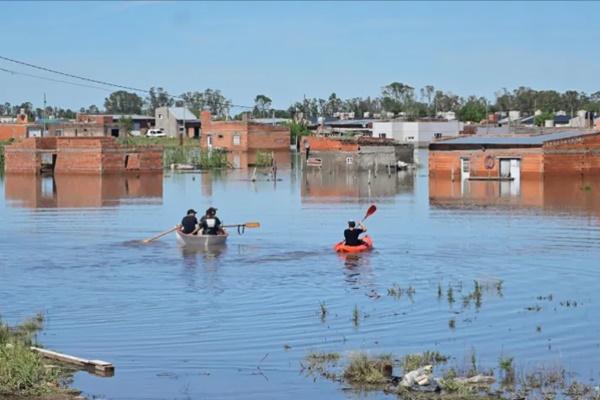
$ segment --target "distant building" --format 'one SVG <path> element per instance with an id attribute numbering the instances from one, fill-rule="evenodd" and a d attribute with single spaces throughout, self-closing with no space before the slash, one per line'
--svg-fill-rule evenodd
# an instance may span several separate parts
<path id="1" fill-rule="evenodd" d="M 0 122 L 0 141 L 6 141 L 12 139 L 16 139 L 23 138 L 27 137 L 27 134 L 29 123 L 27 116 L 22 109 L 19 115 L 15 118 L 7 118 L 3 117 L 3 122 Z"/>
<path id="2" fill-rule="evenodd" d="M 392 139 L 400 143 L 410 143 L 418 147 L 425 147 L 436 139 L 440 139 L 444 137 L 457 136 L 464 127 L 464 123 L 457 120 L 445 121 L 410 121 L 393 120 L 389 121 L 374 121 L 372 127 L 373 137 Z"/>
<path id="3" fill-rule="evenodd" d="M 186 107 L 158 107 L 155 111 L 155 128 L 159 129 L 163 129 L 167 136 L 172 137 L 176 137 L 184 131 L 184 123 L 186 131 L 185 136 L 195 138 L 199 138 L 200 136 L 201 123 L 196 114 L 195 114 Z"/>

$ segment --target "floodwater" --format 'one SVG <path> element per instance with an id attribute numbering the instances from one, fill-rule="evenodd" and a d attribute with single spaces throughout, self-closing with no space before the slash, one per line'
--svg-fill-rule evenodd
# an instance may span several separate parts
<path id="1" fill-rule="evenodd" d="M 278 181 L 248 181 L 251 171 L 173 174 L 167 171 L 164 176 L 34 178 L 5 176 L 0 187 L 0 315 L 11 324 L 40 311 L 47 315 L 46 328 L 38 339 L 45 347 L 77 356 L 114 362 L 117 374 L 110 379 L 79 373 L 72 384 L 90 397 L 116 399 L 276 399 L 295 398 L 329 399 L 353 397 L 337 384 L 300 374 L 300 363 L 309 351 L 356 351 L 404 353 L 436 350 L 454 357 L 451 363 L 463 366 L 474 352 L 481 368 L 497 368 L 499 356 L 514 357 L 518 370 L 542 364 L 560 364 L 583 380 L 600 378 L 596 360 L 600 359 L 600 295 L 596 287 L 600 277 L 600 182 L 521 182 L 519 188 L 501 188 L 498 183 L 429 181 L 426 169 L 374 177 L 369 186 L 368 178 L 279 167 Z M 232 234 L 226 248 L 204 252 L 180 249 L 171 235 L 146 246 L 135 242 L 172 227 L 190 206 L 202 210 L 213 204 L 226 224 L 260 220 L 261 229 Z M 347 220 L 361 218 L 370 203 L 376 203 L 379 211 L 366 222 L 377 248 L 370 253 L 347 259 L 331 252 Z M 465 301 L 476 280 L 483 285 L 482 297 L 477 301 Z M 397 298 L 387 294 L 390 287 L 413 288 L 415 293 Z M 319 314 L 320 303 L 324 301 L 329 312 L 323 321 Z M 351 321 L 355 305 L 361 312 L 358 326 Z M 448 302 L 448 288 L 452 286 L 454 302 Z M 418 155 L 426 166 L 426 152 Z M 366 397 L 382 398 L 381 392 Z"/>

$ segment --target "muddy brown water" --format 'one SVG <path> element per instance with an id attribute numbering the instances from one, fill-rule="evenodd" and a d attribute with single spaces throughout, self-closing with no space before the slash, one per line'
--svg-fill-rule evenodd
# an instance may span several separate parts
<path id="1" fill-rule="evenodd" d="M 0 315 L 12 324 L 40 310 L 47 315 L 46 328 L 38 339 L 48 348 L 82 357 L 112 361 L 116 366 L 116 376 L 102 379 L 80 372 L 72 385 L 97 398 L 124 399 L 203 398 L 233 399 L 344 398 L 351 396 L 331 382 L 300 375 L 300 363 L 309 351 L 355 351 L 403 353 L 436 350 L 451 356 L 456 365 L 468 365 L 473 351 L 481 368 L 497 368 L 500 355 L 514 357 L 518 368 L 560 364 L 583 380 L 600 378 L 596 361 L 600 358 L 599 282 L 600 276 L 599 184 L 595 182 L 521 182 L 521 188 L 501 188 L 490 182 L 473 183 L 469 186 L 428 179 L 426 170 L 374 177 L 370 186 L 366 176 L 279 168 L 280 182 L 248 182 L 249 172 L 166 174 L 162 177 L 60 178 L 3 177 L 0 189 Z M 206 252 L 178 248 L 172 234 L 148 246 L 135 242 L 173 226 L 188 208 L 204 209 L 216 205 L 225 223 L 260 220 L 263 228 L 232 235 L 226 247 Z M 380 209 L 367 222 L 376 250 L 359 256 L 344 257 L 331 252 L 347 220 L 360 218 L 372 201 Z M 480 304 L 462 301 L 473 289 L 474 279 L 484 284 Z M 413 296 L 388 297 L 388 287 L 414 288 Z M 362 313 L 357 327 L 351 318 L 356 305 Z M 329 312 L 322 322 L 319 303 L 325 302 Z M 452 286 L 454 303 L 448 304 L 447 287 Z M 438 299 L 438 284 L 444 293 Z"/>

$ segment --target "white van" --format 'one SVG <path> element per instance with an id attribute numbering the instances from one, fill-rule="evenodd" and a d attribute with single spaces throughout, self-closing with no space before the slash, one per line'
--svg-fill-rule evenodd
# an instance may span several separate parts
<path id="1" fill-rule="evenodd" d="M 162 128 L 158 129 L 156 128 L 152 128 L 154 129 L 149 129 L 146 134 L 147 137 L 166 137 L 166 134 Z"/>

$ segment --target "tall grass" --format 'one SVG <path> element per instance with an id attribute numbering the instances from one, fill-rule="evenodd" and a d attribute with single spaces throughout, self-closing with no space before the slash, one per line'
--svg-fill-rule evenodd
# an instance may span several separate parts
<path id="1" fill-rule="evenodd" d="M 254 166 L 259 167 L 269 167 L 273 165 L 273 154 L 270 152 L 259 150 L 256 154 L 256 160 L 254 164 Z"/>
<path id="2" fill-rule="evenodd" d="M 214 149 L 210 151 L 204 151 L 197 147 L 175 147 L 173 148 L 164 148 L 163 163 L 165 167 L 169 167 L 172 164 L 190 164 L 200 169 L 209 169 L 224 168 L 228 166 L 226 151 Z"/>
<path id="3" fill-rule="evenodd" d="M 31 344 L 35 342 L 35 336 L 42 327 L 43 323 L 43 316 L 39 314 L 15 327 L 11 327 L 0 321 L 0 395 L 22 396 L 27 397 L 62 392 L 60 385 L 61 380 L 66 377 L 65 371 L 55 368 L 48 368 L 44 363 L 40 355 L 30 349 Z"/>

